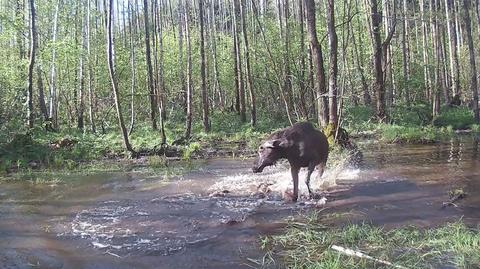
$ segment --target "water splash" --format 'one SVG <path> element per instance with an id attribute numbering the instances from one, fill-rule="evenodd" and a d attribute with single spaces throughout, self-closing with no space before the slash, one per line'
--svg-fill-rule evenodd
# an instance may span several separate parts
<path id="1" fill-rule="evenodd" d="M 234 175 L 222 177 L 213 185 L 208 190 L 213 193 L 226 192 L 236 195 L 252 195 L 260 191 L 265 192 L 265 187 L 268 187 L 268 192 L 271 192 L 275 195 L 280 195 L 287 190 L 293 189 L 292 179 L 288 164 L 283 163 L 276 166 L 266 168 L 263 173 L 258 174 L 246 173 L 241 173 Z M 311 186 L 314 191 L 321 191 L 328 187 L 335 185 L 337 181 L 343 180 L 350 181 L 354 180 L 359 177 L 360 169 L 346 168 L 342 165 L 338 165 L 325 171 L 324 175 L 318 180 L 318 170 L 314 171 L 311 177 Z M 299 174 L 299 195 L 308 195 L 308 190 L 306 186 L 303 182 L 306 177 L 307 173 L 306 169 L 302 169 Z"/>

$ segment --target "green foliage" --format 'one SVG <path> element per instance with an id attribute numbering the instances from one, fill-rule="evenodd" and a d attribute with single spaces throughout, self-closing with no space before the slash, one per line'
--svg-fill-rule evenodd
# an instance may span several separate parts
<path id="1" fill-rule="evenodd" d="M 193 154 L 198 152 L 202 147 L 200 143 L 196 142 L 193 142 L 188 145 L 183 152 L 183 157 L 182 155 L 183 160 L 189 160 L 192 158 Z"/>
<path id="2" fill-rule="evenodd" d="M 147 156 L 147 163 L 148 167 L 155 168 L 164 168 L 168 166 L 168 161 L 164 156 L 154 155 L 152 156 Z"/>
<path id="3" fill-rule="evenodd" d="M 432 118 L 431 109 L 430 104 L 422 102 L 418 102 L 413 104 L 408 105 L 404 104 L 399 104 L 394 106 L 390 113 L 391 120 L 393 124 L 405 126 L 422 126 L 426 125 L 430 123 Z"/>
<path id="4" fill-rule="evenodd" d="M 467 129 L 475 123 L 473 112 L 468 109 L 463 107 L 455 108 L 444 109 L 440 115 L 434 119 L 433 124 L 439 127 L 450 127 L 456 130 Z"/>
<path id="5" fill-rule="evenodd" d="M 441 131 L 433 127 L 408 127 L 396 125 L 390 125 L 384 124 L 382 125 L 378 125 L 377 130 L 380 135 L 380 139 L 385 142 L 392 143 L 431 143 L 436 142 L 439 135 Z"/>
<path id="6" fill-rule="evenodd" d="M 291 223 L 284 233 L 262 239 L 262 247 L 267 250 L 270 255 L 282 260 L 288 268 L 330 268 L 334 269 L 363 268 L 384 268 L 379 264 L 367 259 L 345 255 L 330 248 L 335 245 L 361 252 L 372 257 L 388 261 L 407 268 L 436 268 L 447 265 L 457 268 L 476 268 L 480 266 L 480 230 L 470 228 L 461 222 L 446 224 L 437 228 L 423 230 L 413 227 L 408 227 L 390 230 L 368 224 L 349 224 L 341 228 L 320 224 L 316 217 L 308 219 L 306 223 Z"/>

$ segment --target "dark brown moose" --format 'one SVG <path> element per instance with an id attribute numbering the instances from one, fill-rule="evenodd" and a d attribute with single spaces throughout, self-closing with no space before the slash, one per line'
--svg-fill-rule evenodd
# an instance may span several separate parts
<path id="1" fill-rule="evenodd" d="M 310 187 L 310 177 L 316 166 L 319 172 L 318 177 L 320 178 L 323 174 L 327 159 L 329 150 L 327 138 L 323 133 L 317 130 L 308 122 L 302 123 L 298 123 L 288 128 L 276 132 L 270 135 L 261 145 L 258 150 L 258 155 L 255 161 L 252 169 L 254 173 L 262 172 L 265 167 L 273 165 L 280 159 L 287 159 L 290 163 L 293 182 L 294 186 L 293 201 L 297 201 L 298 197 L 298 174 L 301 167 L 308 167 L 308 172 L 305 181 L 311 198 L 314 196 Z"/>

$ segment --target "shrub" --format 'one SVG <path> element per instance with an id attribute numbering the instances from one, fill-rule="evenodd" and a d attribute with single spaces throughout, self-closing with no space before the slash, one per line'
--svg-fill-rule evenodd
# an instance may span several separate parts
<path id="1" fill-rule="evenodd" d="M 474 114 L 468 108 L 461 107 L 455 108 L 445 109 L 438 117 L 434 119 L 433 124 L 438 127 L 445 127 L 450 126 L 456 130 L 463 129 L 467 129 L 475 123 Z"/>

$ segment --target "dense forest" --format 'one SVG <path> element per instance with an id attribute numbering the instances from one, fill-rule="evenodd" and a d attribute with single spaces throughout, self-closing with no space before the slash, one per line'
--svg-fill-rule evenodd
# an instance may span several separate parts
<path id="1" fill-rule="evenodd" d="M 221 115 L 234 114 L 236 121 L 255 127 L 262 119 L 291 123 L 302 120 L 310 120 L 325 128 L 330 124 L 335 130 L 356 106 L 372 111 L 371 121 L 394 124 L 397 108 L 412 108 L 421 105 L 428 110 L 428 123 L 439 116 L 445 107 L 463 104 L 474 119 L 479 120 L 478 99 L 478 68 L 476 64 L 480 58 L 480 0 L 348 0 L 344 1 L 324 0 L 150 0 L 52 0 L 0 0 L 0 130 L 9 132 L 32 128 L 53 132 L 75 128 L 86 133 L 103 133 L 120 130 L 127 150 L 134 151 L 128 136 L 147 125 L 158 134 L 162 143 L 187 141 L 196 131 L 209 132 L 213 126 L 224 123 Z"/>

